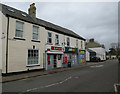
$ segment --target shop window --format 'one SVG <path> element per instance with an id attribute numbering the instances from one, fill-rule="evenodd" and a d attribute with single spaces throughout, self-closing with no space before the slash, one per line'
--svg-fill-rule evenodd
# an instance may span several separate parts
<path id="1" fill-rule="evenodd" d="M 52 33 L 48 32 L 48 36 L 47 43 L 51 44 L 52 42 Z"/>
<path id="2" fill-rule="evenodd" d="M 31 65 L 39 65 L 40 64 L 39 59 L 39 50 L 33 49 L 29 49 L 28 52 L 28 66 Z"/>
<path id="3" fill-rule="evenodd" d="M 61 56 L 63 55 L 58 55 L 58 60 L 61 60 Z"/>
<path id="4" fill-rule="evenodd" d="M 25 23 L 19 22 L 17 20 L 16 24 L 16 28 L 15 37 L 23 38 L 23 24 Z"/>
<path id="5" fill-rule="evenodd" d="M 38 40 L 38 27 L 34 26 L 33 27 L 33 38 L 34 40 Z"/>
<path id="6" fill-rule="evenodd" d="M 58 45 L 59 43 L 59 35 L 56 34 L 55 37 L 55 45 Z"/>
<path id="7" fill-rule="evenodd" d="M 67 41 L 67 46 L 70 46 L 70 40 L 68 36 Z"/>

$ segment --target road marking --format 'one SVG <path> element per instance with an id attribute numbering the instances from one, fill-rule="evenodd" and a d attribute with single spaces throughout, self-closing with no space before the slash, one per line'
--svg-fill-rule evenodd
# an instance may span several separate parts
<path id="1" fill-rule="evenodd" d="M 97 65 L 93 66 L 89 66 L 92 68 L 97 67 L 103 67 L 105 65 Z"/>
<path id="2" fill-rule="evenodd" d="M 120 86 L 120 84 L 116 83 L 115 82 L 114 87 L 115 92 L 119 92 L 118 91 L 117 87 Z"/>
<path id="3" fill-rule="evenodd" d="M 77 79 L 80 77 L 73 77 Z"/>
<path id="4" fill-rule="evenodd" d="M 26 92 L 30 92 L 36 90 L 43 88 L 45 88 L 53 86 L 64 83 L 65 82 L 71 79 L 72 77 L 71 76 L 62 81 L 48 85 L 36 88 L 26 90 Z"/>

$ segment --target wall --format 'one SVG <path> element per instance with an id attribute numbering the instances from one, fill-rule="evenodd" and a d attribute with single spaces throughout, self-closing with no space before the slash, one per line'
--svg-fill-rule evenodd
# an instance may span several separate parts
<path id="1" fill-rule="evenodd" d="M 62 44 L 64 41 L 64 35 L 59 33 L 54 32 L 50 30 L 46 30 L 46 38 L 45 36 L 46 40 L 46 44 L 47 44 L 48 32 L 51 32 L 52 34 L 52 45 L 55 45 L 55 34 L 58 34 L 59 36 L 59 46 L 64 46 Z"/>
<path id="2" fill-rule="evenodd" d="M 86 49 L 86 61 L 90 61 L 90 54 Z"/>
<path id="3" fill-rule="evenodd" d="M 8 72 L 14 72 L 25 71 L 29 69 L 29 70 L 36 69 L 43 69 L 44 57 L 45 49 L 44 51 L 45 47 L 45 39 L 44 41 L 45 33 L 45 29 L 42 27 L 38 26 L 39 28 L 39 37 L 40 43 L 36 42 L 32 42 L 31 39 L 32 41 L 32 29 L 33 31 L 32 26 L 34 25 L 26 22 L 24 22 L 24 24 L 24 32 L 23 37 L 24 35 L 25 40 L 15 40 L 14 38 L 15 36 L 16 22 L 17 21 L 23 22 L 23 21 L 18 20 L 13 18 L 10 18 L 9 33 L 8 49 Z M 28 49 L 32 49 L 33 48 L 33 44 L 36 48 L 36 49 L 40 49 L 40 66 L 37 66 L 27 67 L 28 50 Z M 5 67 L 4 65 L 3 67 Z"/>
<path id="4" fill-rule="evenodd" d="M 2 13 L 1 13 L 1 9 L 0 9 L 0 69 L 2 69 Z M 1 7 L 0 7 L 1 8 Z"/>
<path id="5" fill-rule="evenodd" d="M 65 42 L 65 46 L 66 48 L 67 46 L 67 37 L 71 38 L 70 39 L 70 47 L 76 48 L 76 40 L 78 40 L 78 48 L 81 49 L 81 41 L 83 41 L 83 49 L 81 50 L 85 50 L 85 41 L 72 37 L 66 35 L 60 34 L 50 30 L 46 30 L 46 37 L 47 35 L 48 37 L 48 32 L 51 32 L 52 34 L 52 44 L 55 45 L 55 34 L 58 34 L 59 36 L 59 42 L 60 46 L 64 46 L 64 45 L 61 44 Z M 47 37 L 46 38 L 46 44 L 47 42 Z"/>
<path id="6" fill-rule="evenodd" d="M 7 32 L 7 24 L 8 20 L 7 17 L 5 17 L 2 13 L 2 38 L 3 36 L 2 41 L 2 73 L 6 73 L 6 46 Z"/>
<path id="7" fill-rule="evenodd" d="M 85 50 L 85 41 L 83 40 L 81 40 L 79 38 L 78 43 L 78 49 Z M 83 45 L 83 48 L 81 48 L 81 41 L 82 41 Z"/>
<path id="8" fill-rule="evenodd" d="M 2 5 L 0 3 L 0 94 L 2 94 Z"/>

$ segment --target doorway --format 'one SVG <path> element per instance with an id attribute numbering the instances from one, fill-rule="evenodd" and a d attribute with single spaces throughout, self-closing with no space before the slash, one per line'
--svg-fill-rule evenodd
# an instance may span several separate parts
<path id="1" fill-rule="evenodd" d="M 57 55 L 53 55 L 53 58 L 54 68 L 58 67 L 57 66 Z"/>

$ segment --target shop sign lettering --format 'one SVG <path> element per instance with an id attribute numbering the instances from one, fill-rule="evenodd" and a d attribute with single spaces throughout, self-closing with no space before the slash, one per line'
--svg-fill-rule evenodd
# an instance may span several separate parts
<path id="1" fill-rule="evenodd" d="M 51 50 L 60 51 L 62 51 L 62 47 L 51 46 Z"/>

